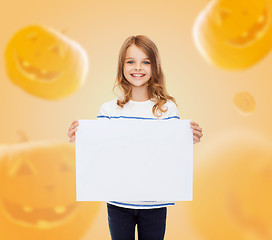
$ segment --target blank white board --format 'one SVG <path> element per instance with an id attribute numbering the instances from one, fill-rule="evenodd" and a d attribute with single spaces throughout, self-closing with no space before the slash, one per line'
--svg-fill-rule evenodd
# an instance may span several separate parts
<path id="1" fill-rule="evenodd" d="M 193 134 L 190 125 L 191 120 L 170 119 L 166 120 L 119 119 L 117 120 L 88 120 L 84 119 L 79 121 L 79 126 L 77 127 L 75 144 L 76 148 L 76 201 L 192 201 L 193 172 Z"/>

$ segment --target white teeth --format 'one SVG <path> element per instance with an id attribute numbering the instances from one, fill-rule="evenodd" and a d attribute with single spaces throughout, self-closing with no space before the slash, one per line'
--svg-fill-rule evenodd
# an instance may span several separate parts
<path id="1" fill-rule="evenodd" d="M 31 207 L 27 206 L 24 206 L 22 207 L 25 212 L 31 212 L 33 209 Z"/>
<path id="2" fill-rule="evenodd" d="M 66 210 L 67 209 L 63 206 L 58 206 L 54 208 L 54 211 L 59 214 L 65 212 Z"/>
<path id="3" fill-rule="evenodd" d="M 132 74 L 132 76 L 140 77 L 145 75 L 136 74 Z"/>

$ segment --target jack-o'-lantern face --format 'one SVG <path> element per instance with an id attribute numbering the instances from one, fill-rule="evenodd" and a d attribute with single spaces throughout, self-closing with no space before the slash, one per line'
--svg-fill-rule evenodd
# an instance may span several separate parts
<path id="1" fill-rule="evenodd" d="M 40 31 L 34 31 L 36 32 L 31 32 L 25 36 L 24 42 L 20 43 L 24 45 L 23 49 L 18 48 L 14 53 L 14 60 L 17 61 L 19 69 L 30 79 L 36 81 L 47 82 L 54 81 L 63 73 L 63 69 L 65 69 L 65 61 L 63 61 L 67 55 L 69 50 L 67 46 L 63 45 L 61 41 L 49 35 L 46 40 L 42 35 L 43 33 Z M 44 62 L 43 59 L 51 59 L 47 62 Z M 53 61 L 57 65 L 51 66 Z M 26 50 L 31 50 L 31 52 L 26 52 Z M 48 45 L 47 49 L 43 48 Z M 36 64 L 37 66 L 33 65 Z M 43 56 L 40 55 L 43 54 Z"/>
<path id="2" fill-rule="evenodd" d="M 0 239 L 77 239 L 84 234 L 90 225 L 94 220 L 101 204 L 98 202 L 76 202 L 75 165 L 75 147 L 68 143 L 23 143 L 1 149 L 0 156 L 0 225 L 8 228 L 0 230 Z M 61 237 L 65 231 L 67 235 L 65 238 Z"/>
<path id="3" fill-rule="evenodd" d="M 220 67 L 232 69 L 246 68 L 254 64 L 270 51 L 271 47 L 272 34 L 271 7 L 271 2 L 267 0 L 262 0 L 258 1 L 252 0 L 240 0 L 236 1 L 220 0 L 213 0 L 199 16 L 195 23 L 194 30 L 194 38 L 198 48 L 200 51 L 208 61 Z"/>
<path id="4" fill-rule="evenodd" d="M 252 44 L 262 38 L 266 32 L 268 28 L 268 10 L 266 1 L 259 1 L 258 5 L 255 1 L 240 1 L 236 2 L 241 6 L 232 6 L 236 4 L 232 1 L 220 1 L 214 6 L 215 8 L 212 14 L 213 19 L 215 27 L 219 32 L 218 37 L 221 41 L 234 47 L 241 48 L 248 46 Z"/>
<path id="5" fill-rule="evenodd" d="M 43 26 L 34 25 L 25 28 L 17 32 L 8 43 L 5 56 L 7 73 L 13 83 L 19 86 L 29 93 L 38 97 L 49 99 L 55 99 L 62 98 L 73 93 L 81 86 L 85 79 L 88 68 L 88 62 L 86 53 L 77 43 L 69 39 L 51 28 Z"/>

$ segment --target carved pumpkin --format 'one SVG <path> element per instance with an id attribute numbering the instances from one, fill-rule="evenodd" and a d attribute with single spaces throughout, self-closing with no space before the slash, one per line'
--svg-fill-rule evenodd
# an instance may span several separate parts
<path id="1" fill-rule="evenodd" d="M 194 230 L 199 236 L 199 238 L 188 238 L 197 240 L 204 239 L 237 240 L 235 239 L 256 240 L 265 240 L 272 239 L 272 209 L 271 205 L 272 199 L 272 142 L 256 133 L 252 133 L 247 130 L 243 131 L 238 129 L 233 131 L 228 130 L 227 134 L 217 136 L 215 142 L 208 147 L 197 167 L 194 176 L 194 200 L 187 206 L 186 210 L 188 215 L 184 214 L 187 221 L 190 221 Z"/>
<path id="2" fill-rule="evenodd" d="M 53 29 L 45 26 L 37 25 L 32 25 L 18 31 L 9 41 L 5 52 L 5 61 L 7 73 L 12 82 L 27 92 L 38 97 L 53 100 L 63 98 L 77 91 L 84 82 L 88 71 L 88 60 L 87 55 L 84 50 L 79 44 Z"/>
<path id="3" fill-rule="evenodd" d="M 12 240 L 49 239 L 79 240 L 91 226 L 101 206 L 101 202 L 76 202 L 75 149 L 74 145 L 68 143 L 50 142 L 32 142 L 9 145 L 4 145 L 0 146 L 0 239 Z"/>
<path id="4" fill-rule="evenodd" d="M 243 69 L 252 66 L 262 59 L 271 50 L 272 34 L 272 16 L 271 11 L 272 9 L 270 0 L 237 0 L 233 1 L 227 0 L 213 0 L 208 5 L 201 13 L 195 22 L 193 32 L 195 43 L 199 51 L 208 62 L 216 66 L 227 69 Z"/>

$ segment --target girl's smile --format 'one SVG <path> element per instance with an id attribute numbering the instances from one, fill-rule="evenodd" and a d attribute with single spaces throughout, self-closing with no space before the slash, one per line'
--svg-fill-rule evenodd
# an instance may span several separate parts
<path id="1" fill-rule="evenodd" d="M 135 73 L 137 74 L 131 74 L 134 78 L 139 79 L 140 79 L 144 76 L 146 75 L 144 74 L 139 74 Z"/>

